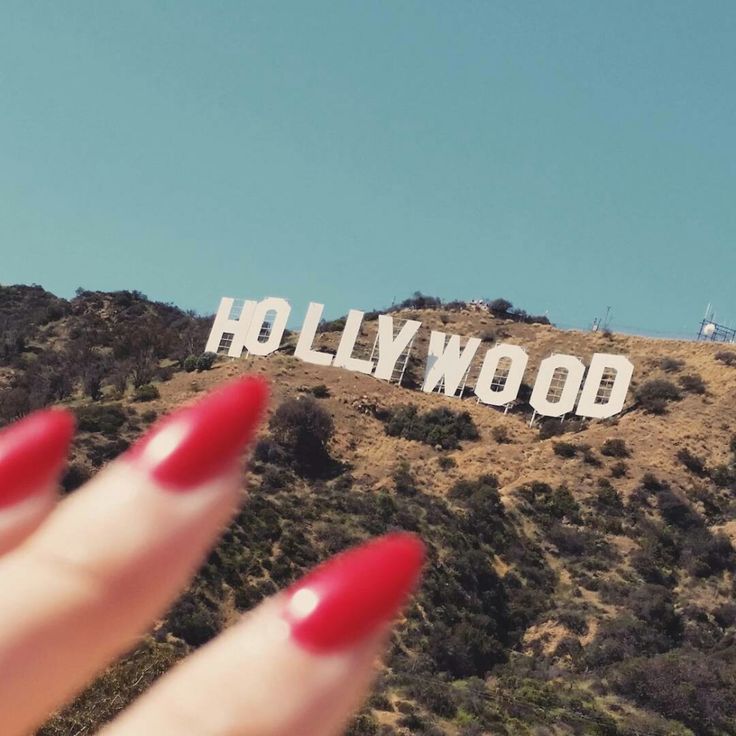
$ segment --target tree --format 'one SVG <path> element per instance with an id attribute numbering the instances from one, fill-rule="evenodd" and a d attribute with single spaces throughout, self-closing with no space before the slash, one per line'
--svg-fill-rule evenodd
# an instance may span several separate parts
<path id="1" fill-rule="evenodd" d="M 275 441 L 289 453 L 299 468 L 311 473 L 318 472 L 326 467 L 330 461 L 328 444 L 334 432 L 334 423 L 332 417 L 313 397 L 305 396 L 299 398 L 287 399 L 275 411 L 269 424 Z"/>
<path id="2" fill-rule="evenodd" d="M 488 307 L 490 311 L 496 314 L 506 314 L 513 308 L 513 304 L 509 301 L 503 298 L 498 298 L 493 300 L 488 303 Z"/>

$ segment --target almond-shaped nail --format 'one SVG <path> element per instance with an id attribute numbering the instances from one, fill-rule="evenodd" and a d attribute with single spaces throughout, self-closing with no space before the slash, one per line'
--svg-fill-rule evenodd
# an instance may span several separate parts
<path id="1" fill-rule="evenodd" d="M 0 431 L 0 507 L 6 507 L 16 503 L 37 492 L 59 475 L 65 463 L 70 442 L 74 432 L 75 422 L 72 414 L 66 410 L 48 409 L 35 412 Z"/>
<path id="2" fill-rule="evenodd" d="M 424 545 L 416 535 L 401 532 L 387 535 L 346 551 L 322 564 L 287 590 L 283 616 L 290 625 L 292 637 L 305 649 L 318 653 L 327 653 L 352 646 L 396 617 L 417 584 L 424 559 Z"/>
<path id="3" fill-rule="evenodd" d="M 128 460 L 146 468 L 156 481 L 169 489 L 184 491 L 194 488 L 214 478 L 229 468 L 243 451 L 256 432 L 267 403 L 268 387 L 266 381 L 259 377 L 250 376 L 231 381 L 212 391 L 193 405 L 182 408 L 165 417 L 125 454 Z"/>

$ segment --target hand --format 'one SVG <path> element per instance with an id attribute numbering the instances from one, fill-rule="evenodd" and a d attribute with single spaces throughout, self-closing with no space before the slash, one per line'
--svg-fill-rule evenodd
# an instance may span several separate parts
<path id="1" fill-rule="evenodd" d="M 70 413 L 55 409 L 37 412 L 0 432 L 0 621 L 0 710 L 3 736 L 19 736 L 33 731 L 55 710 L 82 689 L 109 661 L 127 651 L 182 590 L 242 500 L 239 458 L 258 427 L 267 399 L 267 385 L 256 377 L 232 381 L 191 406 L 182 408 L 154 426 L 145 437 L 76 492 L 56 505 L 56 486 L 74 428 Z M 422 543 L 410 534 L 392 534 L 331 559 L 284 592 L 267 600 L 229 629 L 171 670 L 131 707 L 101 731 L 106 736 L 326 736 L 340 734 L 370 686 L 375 658 L 386 643 L 391 623 L 417 582 L 423 557 Z"/>

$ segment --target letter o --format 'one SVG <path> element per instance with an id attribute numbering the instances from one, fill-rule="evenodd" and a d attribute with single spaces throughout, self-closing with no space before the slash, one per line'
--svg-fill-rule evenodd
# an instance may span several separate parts
<path id="1" fill-rule="evenodd" d="M 256 305 L 245 342 L 245 346 L 251 354 L 261 356 L 269 355 L 279 348 L 284 333 L 291 308 L 289 304 L 285 299 L 270 297 L 261 301 Z M 259 338 L 267 313 L 273 311 L 275 314 L 267 340 L 260 343 Z"/>
<path id="2" fill-rule="evenodd" d="M 481 402 L 495 406 L 502 406 L 512 401 L 517 397 L 528 361 L 528 355 L 521 347 L 509 344 L 498 344 L 486 352 L 480 373 L 476 382 L 474 392 Z M 499 391 L 492 390 L 491 386 L 500 362 L 504 358 L 510 359 L 511 363 L 503 388 Z"/>
<path id="3" fill-rule="evenodd" d="M 556 354 L 545 359 L 541 363 L 530 400 L 530 404 L 535 411 L 544 416 L 559 417 L 573 411 L 585 371 L 585 366 L 579 359 L 573 356 L 562 354 Z M 560 368 L 567 370 L 564 384 L 559 399 L 555 402 L 549 401 L 548 396 L 556 370 Z"/>

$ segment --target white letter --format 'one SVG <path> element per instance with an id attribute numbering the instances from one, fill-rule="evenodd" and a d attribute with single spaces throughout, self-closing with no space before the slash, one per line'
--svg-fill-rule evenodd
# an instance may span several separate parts
<path id="1" fill-rule="evenodd" d="M 633 372 L 633 365 L 625 356 L 597 353 L 593 355 L 586 380 L 582 390 L 576 413 L 581 416 L 597 418 L 606 418 L 618 413 L 623 407 Z M 607 400 L 601 403 L 596 402 L 606 370 L 616 372 Z"/>
<path id="2" fill-rule="evenodd" d="M 281 342 L 291 308 L 288 302 L 284 299 L 270 297 L 259 302 L 255 309 L 249 330 L 246 338 L 245 345 L 249 352 L 254 355 L 265 356 L 277 350 Z M 260 342 L 259 337 L 264 325 L 266 314 L 272 310 L 276 313 L 269 330 L 267 340 Z"/>
<path id="3" fill-rule="evenodd" d="M 481 342 L 479 338 L 470 337 L 460 353 L 460 337 L 452 334 L 445 346 L 445 333 L 432 331 L 430 338 L 427 363 L 425 373 L 425 379 L 422 388 L 424 392 L 431 393 L 442 378 L 444 382 L 444 391 L 446 395 L 454 396 Z"/>
<path id="4" fill-rule="evenodd" d="M 228 336 L 230 343 L 227 353 L 230 357 L 240 357 L 244 347 L 247 334 L 256 305 L 256 301 L 245 301 L 238 316 L 234 319 L 230 317 L 234 302 L 234 298 L 222 297 L 206 344 L 205 351 L 214 353 L 219 352 L 219 347 L 224 337 Z"/>
<path id="5" fill-rule="evenodd" d="M 585 370 L 583 363 L 578 359 L 570 355 L 558 354 L 549 357 L 542 361 L 530 400 L 531 406 L 540 414 L 546 416 L 559 417 L 573 410 Z M 566 369 L 563 386 L 551 385 L 557 368 Z M 557 401 L 549 401 L 550 388 L 554 389 L 555 394 L 559 397 Z"/>
<path id="6" fill-rule="evenodd" d="M 310 302 L 302 327 L 295 350 L 294 355 L 304 361 L 316 365 L 329 366 L 332 362 L 333 358 L 332 354 L 314 350 L 312 348 L 319 322 L 323 313 L 324 305 L 316 303 Z"/>
<path id="7" fill-rule="evenodd" d="M 375 377 L 386 380 L 390 380 L 396 363 L 399 358 L 416 334 L 422 322 L 407 319 L 395 339 L 393 333 L 393 317 L 380 314 L 378 318 L 378 361 L 375 373 Z"/>
<path id="8" fill-rule="evenodd" d="M 521 347 L 508 344 L 498 344 L 487 351 L 475 388 L 475 393 L 482 402 L 490 405 L 499 406 L 507 404 L 516 398 L 522 381 L 528 360 L 527 354 Z M 502 390 L 493 390 L 491 386 L 502 358 L 506 358 L 510 363 Z"/>
<path id="9" fill-rule="evenodd" d="M 352 353 L 359 334 L 364 312 L 357 310 L 350 310 L 347 317 L 345 325 L 334 361 L 334 366 L 346 368 L 349 370 L 370 374 L 374 367 L 371 360 L 358 359 L 352 357 Z"/>

